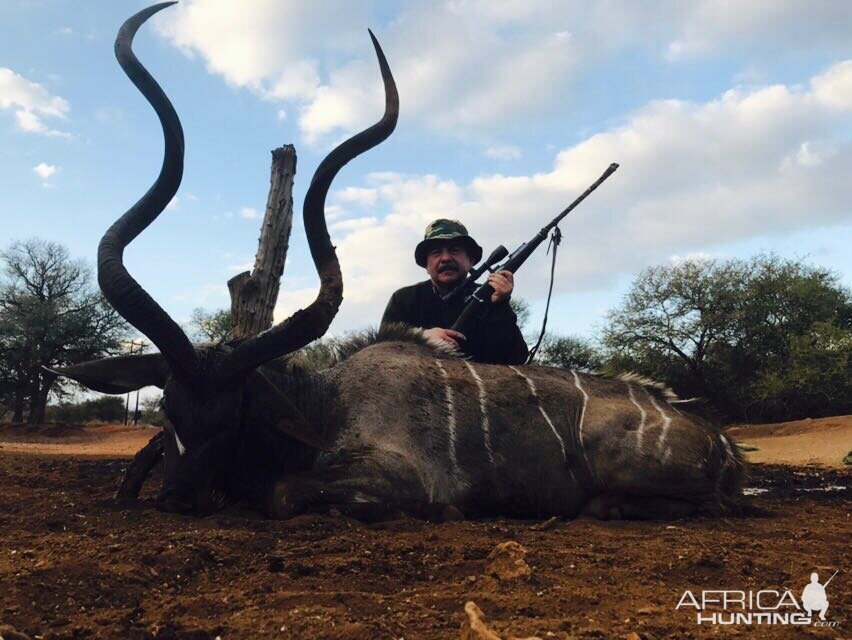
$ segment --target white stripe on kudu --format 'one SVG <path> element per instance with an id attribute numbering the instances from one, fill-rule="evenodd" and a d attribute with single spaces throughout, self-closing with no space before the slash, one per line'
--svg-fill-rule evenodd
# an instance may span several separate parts
<path id="1" fill-rule="evenodd" d="M 647 413 L 635 398 L 633 387 L 629 382 L 626 382 L 630 400 L 638 409 L 640 413 L 640 423 L 637 432 L 637 448 L 641 449 L 644 431 L 647 419 Z"/>
<path id="2" fill-rule="evenodd" d="M 721 488 L 727 468 L 734 460 L 734 453 L 727 439 L 723 434 L 719 434 L 719 438 L 724 448 L 724 453 L 722 457 L 721 467 L 716 480 L 716 490 L 718 494 L 721 490 Z"/>
<path id="3" fill-rule="evenodd" d="M 720 433 L 719 437 L 725 449 L 726 454 L 727 454 L 723 463 L 725 465 L 729 464 L 735 457 L 734 452 L 728 440 L 725 435 L 721 434 Z"/>
<path id="4" fill-rule="evenodd" d="M 583 426 L 584 418 L 589 397 L 580 384 L 579 377 L 575 370 L 570 370 L 574 378 L 576 388 L 581 391 L 583 398 L 583 403 L 579 422 L 578 433 L 580 444 L 584 451 L 584 457 L 585 455 L 585 447 L 583 437 Z"/>
<path id="5" fill-rule="evenodd" d="M 180 439 L 175 429 L 174 434 L 175 441 L 178 451 L 179 455 L 182 456 L 186 453 L 186 448 Z"/>
<path id="6" fill-rule="evenodd" d="M 470 362 L 464 359 L 464 362 L 476 382 L 478 388 L 481 418 L 481 427 L 483 434 L 484 443 L 489 460 L 492 466 L 496 466 L 491 440 L 490 431 L 490 424 L 487 411 L 486 402 L 487 398 L 484 383 Z"/>
<path id="7" fill-rule="evenodd" d="M 658 447 L 661 451 L 666 439 L 671 422 L 671 417 L 666 414 L 657 402 L 653 395 L 646 391 L 651 403 L 660 414 L 663 420 L 662 429 L 658 441 Z"/>
<path id="8" fill-rule="evenodd" d="M 518 375 L 525 380 L 532 394 L 535 398 L 537 402 L 539 410 L 544 419 L 559 442 L 563 457 L 563 459 L 567 460 L 567 455 L 563 439 L 557 431 L 549 416 L 543 407 L 535 386 L 534 382 L 515 367 L 510 365 L 509 367 Z"/>
<path id="9" fill-rule="evenodd" d="M 434 360 L 444 380 L 446 401 L 448 410 L 448 421 L 447 425 L 448 435 L 448 449 L 449 457 L 454 473 L 458 473 L 458 466 L 456 454 L 456 421 L 454 401 L 454 393 L 449 381 L 449 377 L 447 372 L 439 360 Z"/>

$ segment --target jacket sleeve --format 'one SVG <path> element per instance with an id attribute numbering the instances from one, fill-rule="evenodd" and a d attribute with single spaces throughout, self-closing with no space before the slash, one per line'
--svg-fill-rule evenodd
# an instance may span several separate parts
<path id="1" fill-rule="evenodd" d="M 380 326 L 384 327 L 390 323 L 400 323 L 411 324 L 410 318 L 404 307 L 403 301 L 399 291 L 396 291 L 391 297 L 387 305 L 381 320 Z"/>
<path id="2" fill-rule="evenodd" d="M 517 324 L 517 317 L 507 302 L 490 306 L 488 312 L 481 320 L 481 329 L 484 349 L 483 360 L 488 362 L 504 364 L 523 364 L 528 356 L 528 347 Z"/>

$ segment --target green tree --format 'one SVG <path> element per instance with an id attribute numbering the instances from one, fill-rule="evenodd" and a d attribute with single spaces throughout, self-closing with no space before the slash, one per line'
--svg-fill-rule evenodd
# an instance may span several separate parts
<path id="1" fill-rule="evenodd" d="M 610 351 L 610 365 L 618 369 L 631 369 L 663 381 L 684 395 L 704 395 L 733 416 L 743 419 L 781 419 L 848 410 L 852 391 L 852 381 L 849 337 L 852 330 L 852 300 L 833 272 L 773 255 L 761 255 L 747 261 L 694 260 L 644 270 L 634 282 L 622 305 L 609 314 L 603 342 Z"/>
<path id="2" fill-rule="evenodd" d="M 47 407 L 46 416 L 51 422 L 58 422 L 70 424 L 84 424 L 90 422 L 118 422 L 124 419 L 125 407 L 124 398 L 113 396 L 105 396 L 90 399 L 77 403 L 65 402 Z"/>
<path id="3" fill-rule="evenodd" d="M 637 277 L 620 308 L 610 312 L 604 335 L 605 344 L 613 350 L 616 357 L 643 362 L 646 369 L 651 366 L 654 375 L 665 374 L 673 368 L 683 368 L 699 387 L 704 387 L 708 354 L 716 344 L 732 339 L 734 329 L 732 322 L 737 312 L 742 284 L 746 277 L 744 263 L 732 262 L 720 265 L 713 261 L 689 260 L 681 263 L 647 268 Z"/>
<path id="4" fill-rule="evenodd" d="M 604 366 L 605 359 L 600 350 L 593 345 L 591 341 L 576 336 L 562 336 L 547 334 L 544 338 L 536 358 L 537 363 L 567 369 L 575 369 L 588 372 L 600 371 Z"/>
<path id="5" fill-rule="evenodd" d="M 164 409 L 162 403 L 162 394 L 150 397 L 142 401 L 140 410 L 141 414 L 140 418 L 140 422 L 144 424 L 148 424 L 156 426 L 164 426 L 166 422 Z"/>
<path id="6" fill-rule="evenodd" d="M 51 390 L 60 391 L 68 384 L 43 368 L 61 366 L 117 353 L 120 339 L 127 333 L 127 325 L 93 286 L 90 269 L 81 261 L 71 260 L 66 248 L 58 244 L 37 239 L 15 242 L 0 254 L 0 367 L 13 422 L 23 422 L 24 410 L 28 407 L 28 423 L 35 424 L 44 421 L 47 399 Z"/>
<path id="7" fill-rule="evenodd" d="M 192 339 L 201 342 L 210 342 L 217 343 L 226 341 L 230 336 L 233 327 L 232 316 L 230 310 L 224 309 L 209 312 L 202 308 L 196 308 L 192 312 L 189 322 L 189 334 Z"/>
<path id="8" fill-rule="evenodd" d="M 525 329 L 531 314 L 530 305 L 525 299 L 517 297 L 512 297 L 509 301 L 510 306 L 516 315 L 518 328 L 523 332 Z"/>
<path id="9" fill-rule="evenodd" d="M 810 415 L 823 413 L 823 407 L 849 407 L 852 394 L 850 379 L 852 368 L 852 333 L 828 322 L 816 322 L 803 334 L 790 336 L 784 350 L 788 352 L 784 367 L 762 367 L 750 388 L 748 411 L 752 413 L 779 415 L 803 414 Z"/>
<path id="10" fill-rule="evenodd" d="M 328 337 L 318 340 L 294 352 L 288 359 L 308 369 L 318 371 L 329 367 L 336 361 L 337 353 L 337 348 L 340 342 L 338 339 Z"/>

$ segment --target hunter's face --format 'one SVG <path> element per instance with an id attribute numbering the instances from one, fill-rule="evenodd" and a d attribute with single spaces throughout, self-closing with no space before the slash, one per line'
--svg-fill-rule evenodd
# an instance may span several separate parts
<path id="1" fill-rule="evenodd" d="M 426 260 L 426 269 L 432 281 L 439 290 L 447 290 L 459 284 L 467 275 L 472 265 L 464 246 L 460 243 L 450 241 L 438 244 L 428 252 Z"/>

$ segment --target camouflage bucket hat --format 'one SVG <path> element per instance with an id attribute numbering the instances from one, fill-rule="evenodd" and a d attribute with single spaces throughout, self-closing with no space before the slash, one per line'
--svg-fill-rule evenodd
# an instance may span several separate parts
<path id="1" fill-rule="evenodd" d="M 466 227 L 457 220 L 437 219 L 427 226 L 424 235 L 424 239 L 415 247 L 415 261 L 421 267 L 425 267 L 427 254 L 435 245 L 449 241 L 456 241 L 462 244 L 467 252 L 472 264 L 478 263 L 482 256 L 482 248 L 468 234 Z"/>

